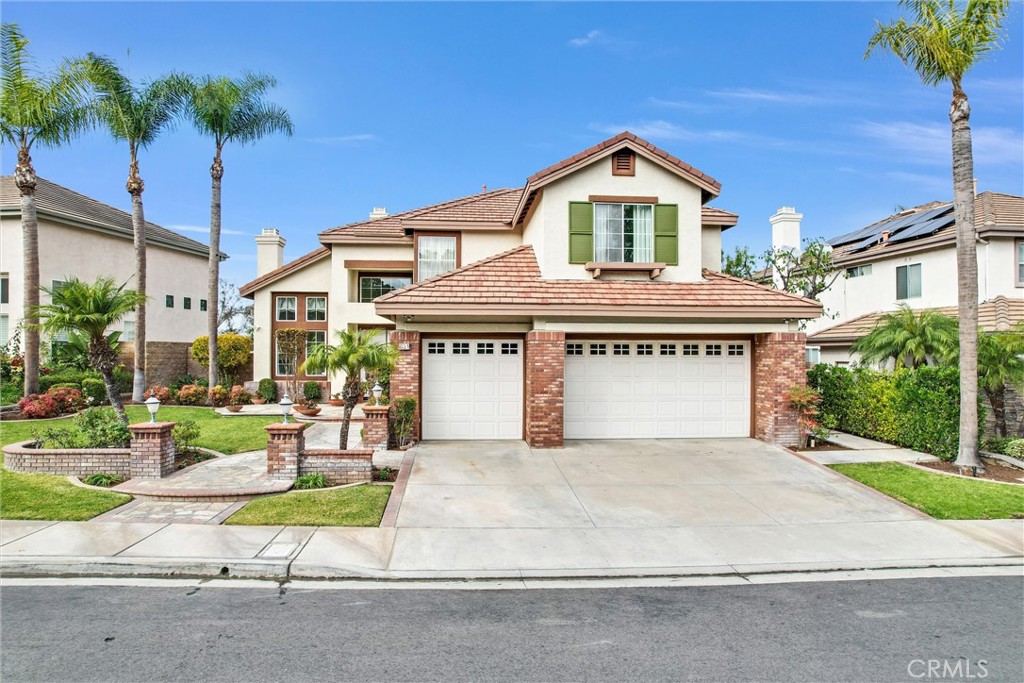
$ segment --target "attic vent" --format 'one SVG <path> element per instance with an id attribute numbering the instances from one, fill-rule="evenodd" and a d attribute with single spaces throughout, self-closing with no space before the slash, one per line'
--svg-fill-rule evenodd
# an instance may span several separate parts
<path id="1" fill-rule="evenodd" d="M 613 175 L 631 176 L 635 175 L 635 153 L 629 150 L 624 150 L 613 153 L 612 157 L 612 171 Z"/>

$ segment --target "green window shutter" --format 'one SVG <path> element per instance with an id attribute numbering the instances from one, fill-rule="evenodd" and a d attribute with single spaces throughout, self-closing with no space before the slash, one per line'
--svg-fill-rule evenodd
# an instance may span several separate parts
<path id="1" fill-rule="evenodd" d="M 669 265 L 678 265 L 678 255 L 679 251 L 678 238 L 678 205 L 672 204 L 656 204 L 654 210 L 654 243 L 655 261 L 665 263 Z"/>
<path id="2" fill-rule="evenodd" d="M 569 202 L 569 262 L 575 264 L 584 264 L 593 260 L 593 229 L 594 215 L 593 204 L 588 202 Z"/>

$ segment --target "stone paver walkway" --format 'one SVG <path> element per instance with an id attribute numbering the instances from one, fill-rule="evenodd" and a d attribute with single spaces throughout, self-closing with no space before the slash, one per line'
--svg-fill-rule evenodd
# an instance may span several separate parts
<path id="1" fill-rule="evenodd" d="M 149 500 L 137 500 L 97 517 L 95 521 L 168 523 L 181 524 L 220 524 L 244 505 L 246 501 L 234 502 L 192 502 Z"/>

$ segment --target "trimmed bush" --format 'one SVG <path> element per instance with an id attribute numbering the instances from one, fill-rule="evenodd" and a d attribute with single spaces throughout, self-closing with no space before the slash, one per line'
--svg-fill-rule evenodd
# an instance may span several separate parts
<path id="1" fill-rule="evenodd" d="M 228 404 L 230 397 L 230 391 L 224 386 L 217 385 L 209 390 L 210 403 L 216 407 L 222 407 Z"/>
<path id="2" fill-rule="evenodd" d="M 220 381 L 234 381 L 236 372 L 246 365 L 252 352 L 252 340 L 245 336 L 231 333 L 217 334 L 217 351 L 218 377 Z M 192 358 L 203 367 L 208 367 L 209 361 L 209 340 L 207 336 L 203 336 L 196 339 L 192 344 L 191 351 Z"/>
<path id="3" fill-rule="evenodd" d="M 28 419 L 45 419 L 79 411 L 84 405 L 84 399 L 81 392 L 75 388 L 57 387 L 52 387 L 42 394 L 32 394 L 21 399 L 17 404 L 23 416 Z"/>
<path id="4" fill-rule="evenodd" d="M 309 400 L 320 400 L 321 396 L 321 389 L 319 383 L 315 381 L 308 381 L 303 384 L 303 397 Z"/>
<path id="5" fill-rule="evenodd" d="M 257 394 L 268 402 L 274 402 L 277 398 L 277 384 L 271 378 L 264 378 L 259 381 Z"/>
<path id="6" fill-rule="evenodd" d="M 169 387 L 157 385 L 153 385 L 143 394 L 143 398 L 146 399 L 153 397 L 157 398 L 161 403 L 166 404 L 173 401 L 173 395 L 172 391 Z"/>
<path id="7" fill-rule="evenodd" d="M 1014 439 L 1005 447 L 1005 455 L 1020 459 L 1024 459 L 1024 439 Z"/>
<path id="8" fill-rule="evenodd" d="M 189 406 L 196 406 L 205 405 L 207 398 L 207 393 L 206 389 L 194 384 L 182 386 L 179 390 L 177 396 L 177 402 L 182 405 Z"/>
<path id="9" fill-rule="evenodd" d="M 230 405 L 247 405 L 252 404 L 253 395 L 241 385 L 234 385 L 231 389 L 228 401 Z"/>
<path id="10" fill-rule="evenodd" d="M 107 394 L 106 387 L 102 379 L 86 378 L 82 380 L 82 391 L 84 399 L 88 405 L 96 406 L 101 404 L 107 400 Z"/>

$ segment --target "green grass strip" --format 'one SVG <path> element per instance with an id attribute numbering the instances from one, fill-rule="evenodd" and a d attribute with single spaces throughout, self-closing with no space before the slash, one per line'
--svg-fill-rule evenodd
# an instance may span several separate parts
<path id="1" fill-rule="evenodd" d="M 392 487 L 385 485 L 365 485 L 325 491 L 295 492 L 261 498 L 249 502 L 224 523 L 231 525 L 256 525 L 376 527 L 380 524 Z"/>

